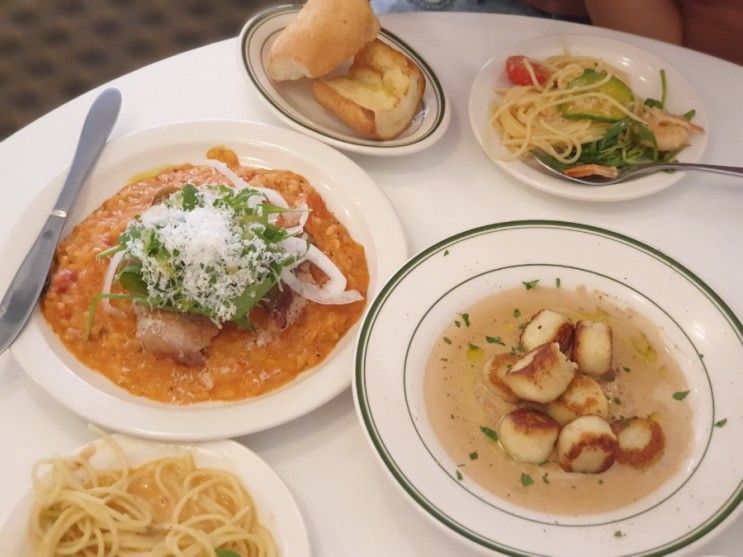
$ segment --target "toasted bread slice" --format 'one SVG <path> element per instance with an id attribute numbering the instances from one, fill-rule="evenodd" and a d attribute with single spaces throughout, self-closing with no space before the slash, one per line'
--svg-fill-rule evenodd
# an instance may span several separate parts
<path id="1" fill-rule="evenodd" d="M 334 113 L 344 122 L 362 135 L 376 139 L 390 139 L 396 137 L 409 126 L 420 104 L 425 88 L 425 80 L 421 71 L 415 63 L 399 51 L 376 39 L 363 48 L 355 57 L 347 75 L 340 77 L 313 80 L 313 94 L 319 103 Z"/>

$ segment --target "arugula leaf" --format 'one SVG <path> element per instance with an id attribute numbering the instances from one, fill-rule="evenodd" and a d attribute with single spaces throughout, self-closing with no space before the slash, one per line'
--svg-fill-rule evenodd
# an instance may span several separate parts
<path id="1" fill-rule="evenodd" d="M 141 273 L 142 268 L 140 264 L 133 264 L 127 266 L 118 273 L 116 278 L 126 290 L 139 294 L 147 294 L 147 286 L 142 278 Z"/>
<path id="2" fill-rule="evenodd" d="M 198 192 L 197 188 L 192 184 L 188 183 L 180 190 L 181 204 L 184 210 L 191 211 L 197 206 L 198 202 L 197 194 Z"/>

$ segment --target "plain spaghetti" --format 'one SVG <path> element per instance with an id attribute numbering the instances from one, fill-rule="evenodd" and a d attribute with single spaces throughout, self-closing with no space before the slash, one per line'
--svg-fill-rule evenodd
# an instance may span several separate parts
<path id="1" fill-rule="evenodd" d="M 36 499 L 31 518 L 31 531 L 38 544 L 38 557 L 65 556 L 101 556 L 182 557 L 236 555 L 243 557 L 275 557 L 277 552 L 271 533 L 259 522 L 253 498 L 235 475 L 225 471 L 198 467 L 191 455 L 162 458 L 132 468 L 125 453 L 115 440 L 104 434 L 105 443 L 111 447 L 120 463 L 119 468 L 102 470 L 92 467 L 90 460 L 97 449 L 92 445 L 75 457 L 41 460 L 34 468 L 33 477 Z"/>

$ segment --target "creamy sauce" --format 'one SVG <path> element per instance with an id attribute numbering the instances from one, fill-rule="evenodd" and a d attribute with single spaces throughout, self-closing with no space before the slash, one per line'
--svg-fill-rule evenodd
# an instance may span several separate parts
<path id="1" fill-rule="evenodd" d="M 606 511 L 633 503 L 659 487 L 681 467 L 690 449 L 692 436 L 692 413 L 688 402 L 674 400 L 673 393 L 688 389 L 680 368 L 663 343 L 656 327 L 647 319 L 635 312 L 613 304 L 609 296 L 579 288 L 575 290 L 539 287 L 528 290 L 523 287 L 494 295 L 452 317 L 452 324 L 443 331 L 428 361 L 424 383 L 425 401 L 429 420 L 439 440 L 458 468 L 449 472 L 472 479 L 495 495 L 518 505 L 543 512 L 575 516 Z M 500 416 L 514 408 L 491 392 L 484 384 L 482 370 L 485 361 L 493 355 L 517 349 L 522 325 L 541 309 L 552 309 L 570 317 L 574 322 L 580 319 L 602 320 L 609 323 L 613 332 L 613 366 L 616 371 L 615 380 L 600 379 L 600 383 L 609 400 L 609 419 L 651 416 L 658 421 L 666 437 L 666 450 L 658 462 L 643 471 L 617 463 L 602 474 L 565 473 L 557 464 L 554 452 L 548 464 L 536 465 L 519 462 L 506 455 L 501 446 L 482 432 L 482 426 L 496 431 Z"/>

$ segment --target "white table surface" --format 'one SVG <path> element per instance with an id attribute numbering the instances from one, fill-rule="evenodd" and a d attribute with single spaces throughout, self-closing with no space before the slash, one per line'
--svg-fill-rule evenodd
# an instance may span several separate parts
<path id="1" fill-rule="evenodd" d="M 433 66 L 447 92 L 453 108 L 451 125 L 441 141 L 424 152 L 396 159 L 349 154 L 389 196 L 401 219 L 412 253 L 448 235 L 477 225 L 516 219 L 560 219 L 601 226 L 649 243 L 694 271 L 723 298 L 737 315 L 743 315 L 743 183 L 711 174 L 690 174 L 666 191 L 640 200 L 603 204 L 563 200 L 521 185 L 497 169 L 483 154 L 470 131 L 466 110 L 469 86 L 478 69 L 492 56 L 512 54 L 511 45 L 533 37 L 564 32 L 587 32 L 618 38 L 645 48 L 676 66 L 695 84 L 709 114 L 710 132 L 706 163 L 743 164 L 742 67 L 667 44 L 573 24 L 515 16 L 420 12 L 382 16 L 383 26 L 402 37 Z M 289 485 L 302 511 L 316 556 L 414 556 L 473 555 L 480 554 L 442 531 L 414 508 L 377 462 L 354 411 L 350 389 L 323 407 L 286 425 L 238 439 L 265 459 Z M 282 125 L 244 81 L 236 52 L 238 42 L 232 38 L 155 63 L 111 82 L 122 91 L 124 103 L 113 137 L 146 127 L 191 119 L 241 119 Z M 38 192 L 70 163 L 80 126 L 97 90 L 77 98 L 31 124 L 0 144 L 0 166 L 3 176 L 0 210 L 0 292 L 5 290 L 36 230 L 25 224 Z M 28 488 L 31 466 L 40 457 L 63 454 L 92 439 L 85 421 L 58 405 L 29 379 L 7 352 L 0 357 L 0 524 L 7 516 L 14 500 Z M 739 518 L 717 537 L 702 544 L 693 554 L 737 557 L 743 554 L 743 519 Z"/>

